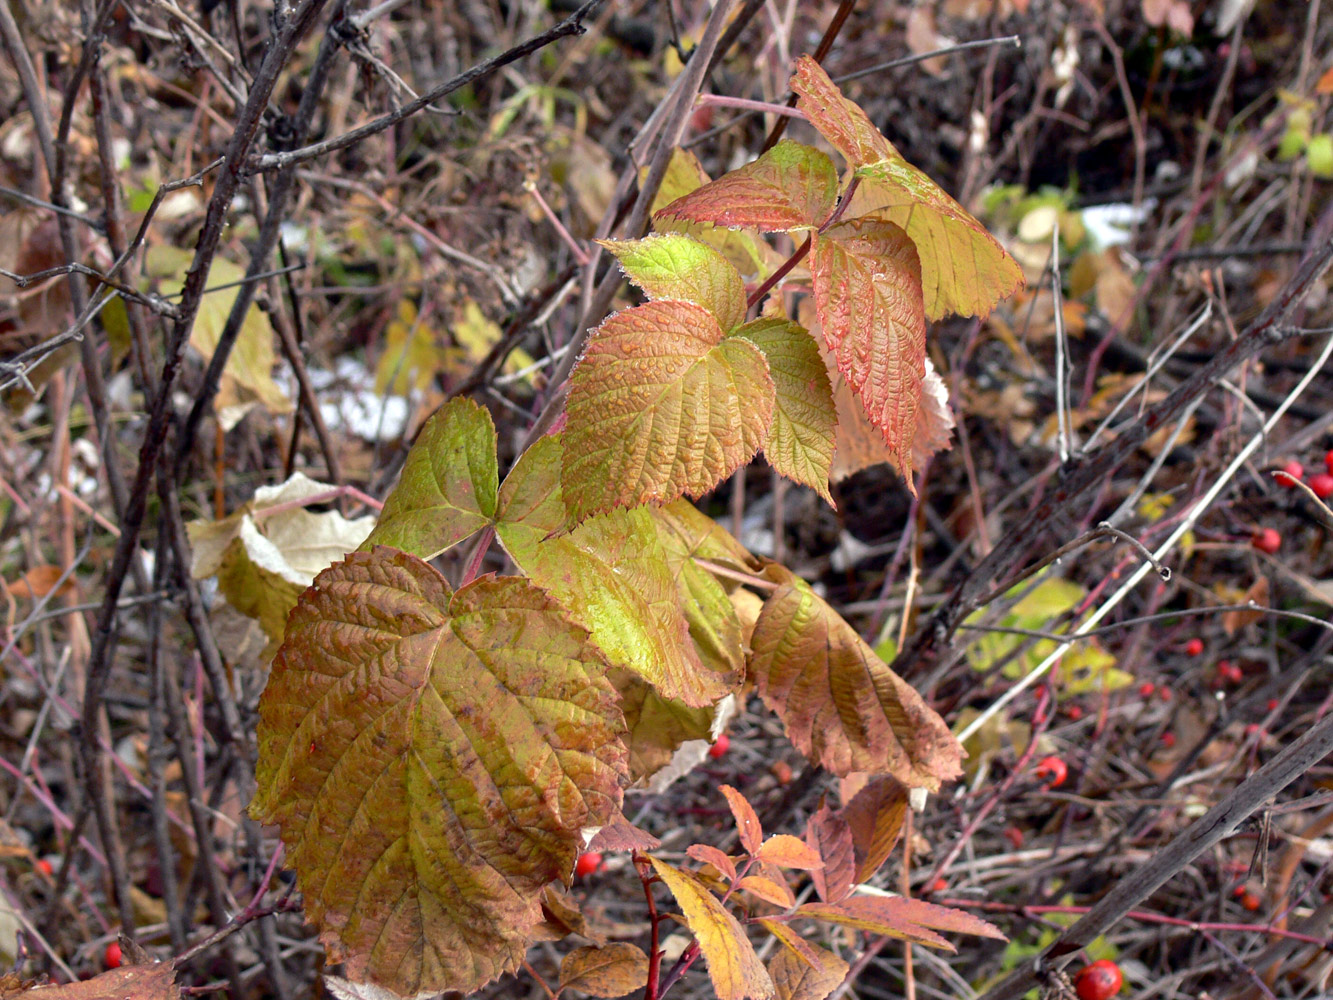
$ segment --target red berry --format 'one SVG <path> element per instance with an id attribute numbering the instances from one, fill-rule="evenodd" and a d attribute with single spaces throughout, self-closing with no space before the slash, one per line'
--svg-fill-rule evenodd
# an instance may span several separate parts
<path id="1" fill-rule="evenodd" d="M 1279 485 L 1289 489 L 1294 488 L 1297 482 L 1303 478 L 1304 471 L 1302 466 L 1299 462 L 1292 460 L 1285 465 L 1278 472 L 1274 473 L 1274 477 Z"/>
<path id="2" fill-rule="evenodd" d="M 1160 742 L 1167 749 L 1174 747 L 1176 740 L 1175 732 L 1167 731 L 1161 735 Z"/>
<path id="3" fill-rule="evenodd" d="M 791 766 L 787 762 L 779 760 L 775 762 L 771 765 L 770 770 L 777 780 L 780 785 L 787 785 L 792 781 L 793 773 Z"/>
<path id="4" fill-rule="evenodd" d="M 1247 724 L 1244 730 L 1244 735 L 1247 740 L 1261 740 L 1265 734 L 1263 727 L 1256 723 Z"/>
<path id="5" fill-rule="evenodd" d="M 1281 534 L 1275 529 L 1271 528 L 1263 528 L 1254 532 L 1251 537 L 1251 547 L 1270 555 L 1274 554 L 1280 549 L 1282 542 Z"/>
<path id="6" fill-rule="evenodd" d="M 1075 989 L 1080 1000 L 1108 1000 L 1119 992 L 1123 983 L 1123 977 L 1116 963 L 1110 960 L 1103 959 L 1095 962 L 1081 970 L 1075 978 Z"/>
<path id="7" fill-rule="evenodd" d="M 1192 657 L 1201 655 L 1204 650 L 1204 643 L 1200 638 L 1196 637 L 1189 640 L 1186 645 L 1184 651 L 1186 655 Z"/>
<path id="8" fill-rule="evenodd" d="M 38 859 L 34 866 L 37 871 L 44 875 L 50 877 L 53 873 L 53 866 L 47 859 Z"/>
<path id="9" fill-rule="evenodd" d="M 1279 705 L 1279 700 L 1275 698 L 1269 698 L 1266 703 L 1266 709 L 1269 713 L 1275 711 Z"/>
<path id="10" fill-rule="evenodd" d="M 1003 830 L 1003 835 L 1015 849 L 1021 848 L 1024 841 L 1024 833 L 1016 826 L 1010 825 Z"/>
<path id="11" fill-rule="evenodd" d="M 1037 778 L 1044 781 L 1048 786 L 1053 788 L 1063 784 L 1067 777 L 1067 765 L 1060 757 L 1052 755 L 1046 757 L 1039 761 L 1035 771 Z"/>
<path id="12" fill-rule="evenodd" d="M 1243 671 L 1238 665 L 1229 660 L 1220 660 L 1217 665 L 1216 669 L 1219 682 L 1226 684 L 1239 684 L 1243 679 Z"/>
<path id="13" fill-rule="evenodd" d="M 1243 882 L 1238 884 L 1233 888 L 1232 893 L 1233 897 L 1239 899 L 1247 895 L 1248 891 L 1246 886 Z"/>
<path id="14" fill-rule="evenodd" d="M 1084 710 L 1080 705 L 1074 704 L 1068 707 L 1066 714 L 1071 721 L 1078 721 L 1084 716 Z"/>
<path id="15" fill-rule="evenodd" d="M 120 967 L 122 963 L 122 950 L 120 946 L 117 942 L 113 942 L 107 945 L 104 954 L 104 964 L 107 969 L 112 969 Z"/>
<path id="16" fill-rule="evenodd" d="M 944 892 L 947 888 L 947 881 L 942 877 L 934 880 L 927 888 L 927 892 L 931 894 L 938 894 Z"/>
<path id="17" fill-rule="evenodd" d="M 1159 689 L 1158 694 L 1159 698 L 1163 701 L 1170 701 L 1173 697 L 1173 692 L 1168 686 L 1164 686 Z"/>
<path id="18" fill-rule="evenodd" d="M 1240 899 L 1240 903 L 1244 909 L 1253 912 L 1259 910 L 1262 904 L 1262 900 L 1260 896 L 1250 891 L 1245 891 Z"/>
<path id="19" fill-rule="evenodd" d="M 1326 499 L 1333 494 L 1333 474 L 1326 473 L 1322 473 L 1311 477 L 1309 484 L 1310 488 L 1315 495 L 1321 499 Z"/>
<path id="20" fill-rule="evenodd" d="M 580 855 L 576 864 L 575 874 L 581 877 L 585 877 L 594 873 L 601 869 L 604 860 L 602 854 L 597 852 L 591 852 Z"/>
<path id="21" fill-rule="evenodd" d="M 729 750 L 730 742 L 729 736 L 723 732 L 716 740 L 708 750 L 708 755 L 714 759 L 719 759 L 725 755 Z"/>
<path id="22" fill-rule="evenodd" d="M 1156 692 L 1156 686 L 1151 682 L 1143 682 L 1138 689 L 1138 693 L 1145 698 L 1149 697 Z"/>
<path id="23" fill-rule="evenodd" d="M 1326 454 L 1324 458 L 1325 465 L 1328 471 L 1333 475 L 1333 450 L 1329 450 Z"/>

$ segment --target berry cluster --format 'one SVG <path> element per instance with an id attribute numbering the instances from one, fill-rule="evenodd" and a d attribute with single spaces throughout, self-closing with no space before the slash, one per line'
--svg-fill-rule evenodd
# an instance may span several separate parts
<path id="1" fill-rule="evenodd" d="M 1325 471 L 1311 476 L 1307 484 L 1317 497 L 1325 499 L 1333 495 L 1333 450 L 1329 450 L 1324 457 Z M 1274 473 L 1275 478 L 1279 484 L 1289 489 L 1295 488 L 1296 483 L 1304 478 L 1304 468 L 1300 462 L 1293 460 L 1285 464 L 1281 469 Z"/>

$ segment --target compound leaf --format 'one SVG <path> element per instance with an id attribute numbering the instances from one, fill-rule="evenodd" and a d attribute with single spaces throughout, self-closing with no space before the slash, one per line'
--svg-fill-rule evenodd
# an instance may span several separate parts
<path id="1" fill-rule="evenodd" d="M 837 199 L 838 179 L 836 168 L 827 155 L 812 147 L 789 140 L 782 140 L 754 161 L 730 172 L 678 199 L 656 213 L 655 218 L 680 220 L 731 227 L 756 228 L 766 232 L 814 229 L 826 220 Z"/>
<path id="2" fill-rule="evenodd" d="M 843 983 L 850 967 L 842 958 L 823 948 L 810 946 L 814 959 L 814 965 L 788 948 L 779 951 L 770 962 L 768 968 L 777 992 L 777 1000 L 824 1000 Z"/>
<path id="3" fill-rule="evenodd" d="M 675 897 L 708 965 L 717 1000 L 767 1000 L 775 995 L 773 984 L 740 924 L 699 879 L 650 855 L 650 860 L 657 874 Z"/>
<path id="4" fill-rule="evenodd" d="M 658 300 L 613 315 L 598 329 L 570 379 L 562 482 L 566 504 L 576 521 L 623 506 L 667 502 L 686 494 L 698 497 L 754 457 L 765 441 L 774 406 L 774 389 L 763 355 L 747 340 L 725 337 L 716 319 L 703 307 L 685 301 Z"/>
<path id="5" fill-rule="evenodd" d="M 534 925 L 542 919 L 541 891 L 553 879 L 568 879 L 582 842 L 581 829 L 606 822 L 619 808 L 626 767 L 622 720 L 600 651 L 554 600 L 525 579 L 485 577 L 455 592 L 434 568 L 407 553 L 381 548 L 355 554 L 320 574 L 293 611 L 260 706 L 258 788 L 251 810 L 261 822 L 278 824 L 312 921 L 318 926 L 332 962 L 345 962 L 348 976 L 410 995 L 453 988 L 470 992 L 519 965 Z"/>
<path id="6" fill-rule="evenodd" d="M 805 328 L 785 318 L 763 317 L 741 327 L 733 333 L 750 341 L 764 353 L 775 388 L 775 409 L 764 451 L 768 463 L 782 475 L 813 488 L 832 506 L 828 482 L 838 420 L 830 381 L 816 342 Z"/>
<path id="7" fill-rule="evenodd" d="M 725 673 L 702 663 L 691 641 L 678 587 L 661 545 L 656 525 L 647 509 L 619 510 L 591 519 L 565 535 L 552 535 L 567 519 L 559 478 L 569 431 L 539 440 L 521 458 L 502 486 L 497 534 L 506 550 L 527 576 L 554 595 L 589 632 L 611 664 L 629 670 L 653 686 L 662 696 L 695 708 L 715 703 L 739 681 L 739 663 Z"/>
<path id="8" fill-rule="evenodd" d="M 891 774 L 907 785 L 935 790 L 960 773 L 961 748 L 941 718 L 927 706 L 919 694 L 888 668 L 851 626 L 810 589 L 808 584 L 773 564 L 766 572 L 782 585 L 767 598 L 753 633 L 750 674 L 764 703 L 781 718 L 791 741 L 802 753 L 839 777 L 857 771 Z"/>
<path id="9" fill-rule="evenodd" d="M 400 481 L 388 498 L 375 529 L 361 548 L 366 552 L 381 544 L 430 560 L 493 521 L 496 512 L 498 481 L 495 428 L 488 411 L 466 397 L 457 397 L 440 408 L 425 424 L 407 456 Z"/>
<path id="10" fill-rule="evenodd" d="M 827 140 L 849 161 L 860 181 L 848 213 L 876 215 L 901 226 L 915 243 L 920 256 L 926 313 L 933 320 L 950 313 L 983 316 L 1023 283 L 1021 268 L 984 226 L 920 170 L 908 162 L 876 128 L 859 106 L 844 97 L 819 64 L 806 55 L 798 60 L 791 86 L 798 96 L 798 106 Z"/>
<path id="11" fill-rule="evenodd" d="M 613 942 L 599 947 L 581 947 L 567 954 L 561 962 L 559 982 L 560 990 L 571 988 L 599 998 L 616 998 L 642 988 L 646 985 L 649 968 L 649 959 L 640 948 L 628 942 Z"/>
<path id="12" fill-rule="evenodd" d="M 746 311 L 746 296 L 743 282 L 738 271 L 718 250 L 688 236 L 679 234 L 659 234 L 635 241 L 602 240 L 598 242 L 616 256 L 627 276 L 652 299 L 679 299 L 695 303 L 709 310 L 724 331 L 730 331 L 743 323 Z"/>
<path id="13" fill-rule="evenodd" d="M 912 447 L 925 367 L 925 318 L 921 294 L 920 267 L 915 247 L 900 227 L 883 221 L 856 221 L 835 225 L 814 239 L 811 264 L 817 310 L 826 344 L 869 420 L 882 434 L 891 457 L 911 489 Z"/>

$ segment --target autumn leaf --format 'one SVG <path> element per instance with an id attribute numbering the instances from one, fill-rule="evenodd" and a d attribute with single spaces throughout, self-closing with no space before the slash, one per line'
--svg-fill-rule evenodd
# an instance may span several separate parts
<path id="1" fill-rule="evenodd" d="M 799 95 L 797 104 L 817 130 L 846 158 L 860 180 L 847 216 L 874 214 L 903 228 L 915 244 L 920 258 L 926 315 L 933 320 L 952 312 L 967 316 L 984 316 L 1022 284 L 1021 267 L 979 222 L 923 172 L 905 160 L 871 122 L 860 107 L 845 98 L 820 65 L 807 55 L 798 59 L 791 87 Z"/>
<path id="2" fill-rule="evenodd" d="M 0 998 L 7 1000 L 21 996 L 33 1000 L 124 1000 L 131 997 L 135 1000 L 179 1000 L 181 993 L 175 982 L 175 970 L 172 962 L 159 962 L 151 964 L 128 965 L 106 971 L 89 979 L 65 984 L 16 989 L 12 992 L 6 988 L 6 983 L 0 981 Z"/>
<path id="3" fill-rule="evenodd" d="M 767 1000 L 775 995 L 773 984 L 740 924 L 698 878 L 657 858 L 649 856 L 655 871 L 675 897 L 707 963 L 717 1000 Z"/>
<path id="4" fill-rule="evenodd" d="M 918 900 L 895 896 L 854 895 L 838 903 L 807 903 L 798 908 L 793 916 L 803 916 L 955 952 L 955 947 L 934 931 L 946 931 L 1005 940 L 1003 933 L 992 924 L 963 911 Z"/>
<path id="5" fill-rule="evenodd" d="M 737 881 L 737 888 L 748 892 L 760 899 L 784 909 L 794 906 L 796 901 L 792 890 L 784 883 L 758 875 L 749 875 Z"/>
<path id="6" fill-rule="evenodd" d="M 764 841 L 756 855 L 756 860 L 781 867 L 802 870 L 816 870 L 825 866 L 818 852 L 814 850 L 797 837 L 785 834 L 777 834 Z"/>
<path id="7" fill-rule="evenodd" d="M 484 577 L 455 592 L 434 568 L 407 553 L 382 548 L 353 555 L 319 575 L 293 612 L 260 705 L 258 787 L 250 812 L 262 822 L 278 824 L 312 921 L 334 961 L 346 963 L 346 975 L 409 995 L 447 989 L 474 990 L 518 966 L 532 929 L 542 918 L 541 891 L 550 881 L 570 878 L 585 827 L 601 825 L 618 812 L 626 772 L 623 724 L 600 652 L 554 600 L 525 579 Z"/>
<path id="8" fill-rule="evenodd" d="M 612 670 L 611 678 L 620 695 L 620 705 L 626 721 L 631 781 L 637 787 L 671 762 L 676 750 L 687 741 L 708 739 L 711 733 L 713 713 L 708 707 L 690 707 L 682 702 L 665 697 L 637 674 L 623 670 Z"/>
<path id="9" fill-rule="evenodd" d="M 693 844 L 686 849 L 687 856 L 702 863 L 711 865 L 730 880 L 734 881 L 737 877 L 737 871 L 734 861 L 727 855 L 717 848 L 704 844 Z"/>
<path id="10" fill-rule="evenodd" d="M 764 353 L 775 388 L 775 404 L 773 418 L 764 450 L 767 461 L 780 474 L 813 489 L 832 506 L 828 483 L 838 420 L 829 378 L 817 344 L 807 330 L 784 317 L 763 317 L 741 327 L 733 334 L 748 340 Z"/>
<path id="11" fill-rule="evenodd" d="M 826 949 L 810 946 L 814 957 L 814 964 L 804 960 L 788 948 L 779 951 L 769 963 L 768 969 L 775 986 L 777 1000 L 824 1000 L 843 983 L 849 971 L 849 966 L 844 960 Z"/>
<path id="12" fill-rule="evenodd" d="M 559 990 L 572 989 L 600 998 L 620 997 L 644 987 L 647 981 L 649 962 L 647 955 L 637 946 L 626 942 L 613 942 L 597 947 L 581 947 L 566 955 L 560 965 Z"/>
<path id="13" fill-rule="evenodd" d="M 822 859 L 823 867 L 812 872 L 812 880 L 821 901 L 836 902 L 848 896 L 855 881 L 856 866 L 854 844 L 850 828 L 844 818 L 830 809 L 826 803 L 821 803 L 820 809 L 809 819 L 804 834 L 804 840 Z"/>
<path id="14" fill-rule="evenodd" d="M 717 250 L 688 236 L 677 234 L 661 234 L 638 240 L 599 240 L 600 244 L 616 256 L 627 276 L 652 299 L 678 299 L 701 305 L 712 314 L 723 331 L 730 331 L 745 321 L 746 299 L 744 284 L 737 269 Z"/>
<path id="15" fill-rule="evenodd" d="M 678 587 L 662 549 L 655 521 L 646 509 L 618 510 L 587 521 L 570 533 L 554 534 L 567 520 L 560 479 L 569 431 L 538 440 L 519 460 L 501 488 L 497 536 L 523 572 L 554 595 L 590 633 L 611 664 L 641 676 L 664 697 L 697 708 L 715 703 L 739 681 L 739 662 L 728 673 L 710 669 L 700 659 L 693 646 Z"/>
<path id="16" fill-rule="evenodd" d="M 678 199 L 655 213 L 655 218 L 714 224 L 729 227 L 756 228 L 766 232 L 791 231 L 813 229 L 826 220 L 836 202 L 838 185 L 837 171 L 829 157 L 813 147 L 783 139 L 751 163 L 734 170 Z"/>
<path id="17" fill-rule="evenodd" d="M 364 552 L 378 545 L 390 546 L 429 560 L 491 523 L 496 513 L 498 481 L 495 428 L 488 411 L 466 397 L 457 397 L 440 408 L 425 424 L 407 456 L 399 482 L 387 498 L 377 526 L 361 547 Z"/>
<path id="18" fill-rule="evenodd" d="M 760 566 L 746 548 L 719 524 L 688 501 L 681 499 L 651 510 L 654 521 L 657 525 L 664 549 L 671 559 L 706 560 L 740 572 L 753 572 Z"/>
<path id="19" fill-rule="evenodd" d="M 880 868 L 898 842 L 906 817 L 908 802 L 908 789 L 894 778 L 884 775 L 878 775 L 871 778 L 843 809 L 842 814 L 851 833 L 856 859 L 855 883 L 864 883 Z"/>
<path id="20" fill-rule="evenodd" d="M 781 718 L 791 741 L 802 753 L 839 777 L 855 771 L 891 774 L 908 786 L 934 789 L 960 773 L 961 748 L 940 717 L 927 706 L 919 694 L 888 668 L 858 634 L 802 581 L 777 565 L 766 571 L 781 585 L 766 601 L 754 631 L 749 671 L 765 704 Z"/>
<path id="21" fill-rule="evenodd" d="M 684 222 L 662 216 L 654 218 L 654 228 L 658 231 L 689 235 L 714 247 L 745 276 L 760 278 L 768 275 L 781 263 L 781 259 L 769 245 L 753 233 L 720 227 L 705 223 Z M 686 149 L 676 148 L 672 152 L 667 169 L 652 205 L 652 210 L 655 214 L 671 203 L 708 183 L 710 179 L 695 155 Z"/>
<path id="22" fill-rule="evenodd" d="M 587 844 L 587 852 L 643 852 L 657 849 L 662 845 L 658 838 L 635 826 L 621 814 L 600 828 Z"/>
<path id="23" fill-rule="evenodd" d="M 811 968 L 817 967 L 819 963 L 816 947 L 807 942 L 792 928 L 780 920 L 761 916 L 757 922 L 773 935 L 799 961 Z"/>
<path id="24" fill-rule="evenodd" d="M 762 353 L 745 339 L 725 337 L 714 316 L 698 304 L 662 299 L 613 315 L 596 332 L 570 380 L 562 480 L 565 501 L 576 521 L 623 506 L 668 502 L 686 494 L 695 497 L 712 488 L 753 457 L 764 443 L 774 407 L 774 388 Z"/>
<path id="25" fill-rule="evenodd" d="M 893 462 L 911 489 L 912 447 L 925 369 L 925 319 L 921 295 L 920 270 L 916 249 L 901 228 L 889 222 L 871 220 L 840 223 L 814 238 L 811 266 L 817 311 L 827 346 L 870 422 L 881 432 Z"/>
<path id="26" fill-rule="evenodd" d="M 735 820 L 741 844 L 752 857 L 758 852 L 763 840 L 763 830 L 755 810 L 741 792 L 726 784 L 720 786 L 720 790 L 726 799 Z"/>

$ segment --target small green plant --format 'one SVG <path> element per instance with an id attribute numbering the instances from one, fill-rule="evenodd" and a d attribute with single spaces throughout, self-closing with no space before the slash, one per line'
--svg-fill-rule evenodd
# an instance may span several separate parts
<path id="1" fill-rule="evenodd" d="M 530 943 L 576 925 L 577 907 L 565 893 L 581 854 L 630 851 L 652 915 L 652 953 L 621 943 L 570 952 L 559 985 L 607 997 L 641 989 L 657 1000 L 701 953 L 721 1000 L 771 997 L 779 985 L 814 975 L 829 993 L 848 971 L 841 959 L 809 942 L 793 927 L 812 920 L 947 948 L 938 930 L 998 936 L 993 927 L 962 912 L 910 899 L 853 891 L 878 870 L 897 840 L 911 789 L 935 790 L 960 773 L 961 748 L 942 720 L 809 585 L 781 565 L 757 559 L 685 499 L 712 489 L 762 451 L 776 470 L 826 497 L 839 422 L 868 426 L 911 489 L 913 468 L 949 441 L 948 400 L 926 360 L 926 321 L 950 312 L 983 315 L 1022 281 L 1017 265 L 975 219 L 900 155 L 811 58 L 800 59 L 792 85 L 801 112 L 847 162 L 843 175 L 824 151 L 788 140 L 714 182 L 679 152 L 655 236 L 604 243 L 649 301 L 611 316 L 593 334 L 570 380 L 564 423 L 527 449 L 500 482 L 494 425 L 485 409 L 463 398 L 448 402 L 424 427 L 375 528 L 359 550 L 319 575 L 293 608 L 261 703 L 256 817 L 279 826 L 311 920 L 350 979 L 408 995 L 451 989 L 469 992 L 519 967 Z M 621 814 L 623 789 L 659 769 L 685 740 L 709 738 L 715 704 L 751 684 L 800 752 L 834 775 L 874 775 L 840 814 L 823 808 L 800 838 L 781 834 L 766 839 L 749 802 L 724 786 L 744 850 L 737 857 L 700 843 L 687 852 L 697 871 L 669 863 Z M 789 317 L 775 294 L 756 319 L 750 315 L 807 254 L 819 336 Z M 669 888 L 695 941 L 672 969 L 662 972 L 654 884 Z M 455 586 L 427 561 L 474 538 L 463 579 Z M 482 555 L 498 540 L 521 575 L 478 576 Z M 801 248 L 773 270 L 774 248 L 753 232 L 792 234 Z M 808 872 L 821 901 L 800 904 L 782 869 Z M 749 941 L 758 928 L 784 945 L 765 967 Z M 763 595 L 762 609 L 736 598 L 741 587 Z M 749 293 L 736 263 L 763 277 Z"/>

